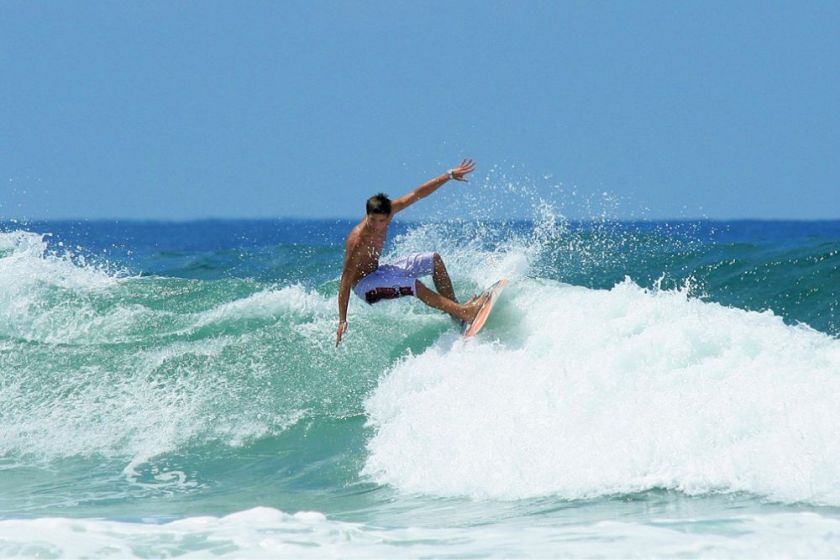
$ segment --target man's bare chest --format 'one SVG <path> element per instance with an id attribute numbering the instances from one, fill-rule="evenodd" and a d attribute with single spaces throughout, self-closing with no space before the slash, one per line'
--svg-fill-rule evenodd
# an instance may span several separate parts
<path id="1" fill-rule="evenodd" d="M 361 258 L 373 258 L 378 259 L 382 252 L 386 240 L 385 236 L 369 236 L 371 237 L 360 238 L 356 246 L 355 251 Z"/>

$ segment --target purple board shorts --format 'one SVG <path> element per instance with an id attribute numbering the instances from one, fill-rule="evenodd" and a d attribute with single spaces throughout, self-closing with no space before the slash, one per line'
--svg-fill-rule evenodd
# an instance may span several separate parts
<path id="1" fill-rule="evenodd" d="M 434 252 L 427 253 L 416 253 L 405 256 L 389 264 L 381 265 L 374 271 L 364 277 L 354 286 L 353 290 L 356 295 L 369 304 L 382 300 L 415 295 L 414 291 L 416 279 L 425 276 L 432 274 L 434 267 Z"/>

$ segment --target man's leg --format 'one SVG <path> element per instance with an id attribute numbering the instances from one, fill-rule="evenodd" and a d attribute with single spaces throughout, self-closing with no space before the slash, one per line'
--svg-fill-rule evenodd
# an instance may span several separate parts
<path id="1" fill-rule="evenodd" d="M 457 303 L 458 301 L 455 295 L 451 281 L 442 259 L 438 253 L 433 253 L 433 262 L 434 266 L 432 276 L 437 293 Z"/>
<path id="2" fill-rule="evenodd" d="M 417 280 L 415 283 L 415 295 L 427 305 L 448 313 L 458 319 L 470 323 L 474 318 L 484 301 L 480 299 L 467 304 L 460 304 L 446 297 L 427 288 L 424 284 Z"/>

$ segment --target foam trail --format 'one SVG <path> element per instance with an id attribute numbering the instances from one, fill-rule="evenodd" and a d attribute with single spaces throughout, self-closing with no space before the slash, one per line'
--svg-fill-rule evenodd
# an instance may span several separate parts
<path id="1" fill-rule="evenodd" d="M 840 441 L 835 437 L 840 418 L 835 399 L 840 392 L 840 341 L 804 326 L 789 326 L 771 312 L 748 312 L 690 298 L 685 291 L 648 291 L 628 280 L 607 291 L 567 286 L 553 281 L 521 279 L 508 288 L 494 317 L 479 340 L 466 342 L 447 336 L 423 353 L 404 359 L 387 374 L 365 405 L 372 425 L 376 428 L 364 473 L 408 493 L 502 499 L 557 495 L 568 499 L 635 492 L 660 487 L 694 493 L 745 491 L 784 501 L 840 504 Z"/>

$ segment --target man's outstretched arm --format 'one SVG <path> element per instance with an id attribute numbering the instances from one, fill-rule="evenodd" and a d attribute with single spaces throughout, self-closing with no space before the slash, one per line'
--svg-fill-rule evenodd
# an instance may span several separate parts
<path id="1" fill-rule="evenodd" d="M 421 199 L 430 195 L 450 179 L 454 179 L 460 181 L 467 181 L 465 176 L 473 171 L 475 167 L 474 161 L 470 159 L 464 159 L 458 167 L 452 169 L 448 172 L 432 179 L 414 190 L 396 199 L 392 203 L 392 215 L 402 210 Z"/>

